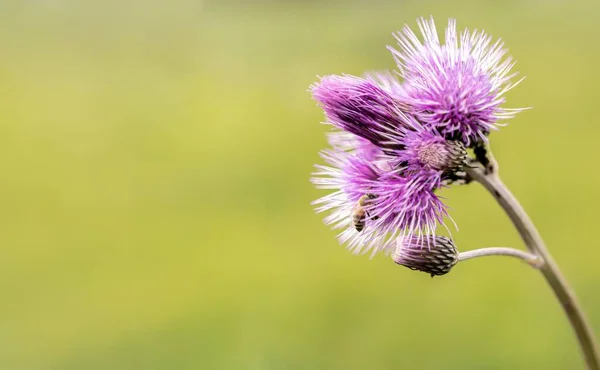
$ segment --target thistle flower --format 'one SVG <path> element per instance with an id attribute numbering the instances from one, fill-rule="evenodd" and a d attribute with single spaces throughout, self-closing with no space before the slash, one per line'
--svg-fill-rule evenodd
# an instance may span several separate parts
<path id="1" fill-rule="evenodd" d="M 396 237 L 403 237 L 411 235 L 433 234 L 440 225 L 444 226 L 444 217 L 449 217 L 447 207 L 434 192 L 441 187 L 441 179 L 435 171 L 421 171 L 423 172 L 405 174 L 393 172 L 386 173 L 380 176 L 377 182 L 370 190 L 376 196 L 371 213 L 376 219 L 373 226 L 390 235 L 390 241 Z M 384 244 L 387 248 L 389 244 Z"/>
<path id="2" fill-rule="evenodd" d="M 415 237 L 415 236 L 399 239 L 397 243 L 397 247 L 391 258 L 397 263 L 413 270 L 417 270 L 425 272 L 432 276 L 439 275 L 443 275 L 449 272 L 459 259 L 459 254 L 452 240 L 443 236 L 433 236 L 429 235 L 422 238 Z"/>
<path id="3" fill-rule="evenodd" d="M 386 89 L 369 80 L 349 75 L 338 76 L 334 75 L 322 77 L 320 82 L 310 87 L 315 100 L 319 102 L 325 112 L 329 123 L 340 129 L 351 133 L 363 138 L 380 147 L 385 147 L 386 135 L 412 127 L 415 121 L 402 112 L 407 108 L 392 95 L 389 85 Z"/>
<path id="4" fill-rule="evenodd" d="M 319 188 L 336 190 L 335 192 L 319 199 L 313 203 L 317 208 L 317 212 L 330 211 L 330 215 L 325 218 L 325 223 L 331 225 L 335 229 L 343 229 L 339 236 L 340 243 L 346 243 L 354 253 L 386 251 L 393 249 L 396 238 L 411 235 L 434 234 L 438 226 L 443 225 L 444 218 L 448 216 L 446 206 L 434 192 L 440 188 L 446 170 L 456 164 L 457 160 L 444 139 L 434 140 L 429 136 L 425 136 L 426 140 L 420 142 L 414 138 L 407 141 L 412 151 L 398 152 L 406 157 L 385 154 L 381 151 L 372 154 L 373 144 L 367 142 L 365 150 L 365 139 L 358 138 L 351 134 L 337 132 L 329 135 L 333 148 L 320 153 L 329 166 L 316 165 L 319 171 L 313 174 L 312 182 Z M 408 159 L 414 151 L 417 158 Z M 404 167 L 398 164 L 399 160 L 404 163 Z M 411 131 L 410 136 L 419 134 Z"/>
<path id="5" fill-rule="evenodd" d="M 323 221 L 334 229 L 343 229 L 339 235 L 340 243 L 348 242 L 348 248 L 355 253 L 366 252 L 374 247 L 377 251 L 383 249 L 383 245 L 377 245 L 377 241 L 381 242 L 385 237 L 385 232 L 371 224 L 371 217 L 366 215 L 374 206 L 365 204 L 360 206 L 359 202 L 365 195 L 370 194 L 373 185 L 377 184 L 380 176 L 384 172 L 369 158 L 355 148 L 351 151 L 345 151 L 337 147 L 321 151 L 321 157 L 326 161 L 327 165 L 316 165 L 317 172 L 313 173 L 311 180 L 316 187 L 322 189 L 334 190 L 335 191 L 312 202 L 318 213 L 329 212 Z M 362 215 L 360 220 L 363 224 L 359 232 L 354 223 L 354 216 L 357 211 L 361 211 Z M 342 139 L 343 135 L 335 135 L 335 139 Z M 343 141 L 341 145 L 349 145 L 350 141 Z"/>
<path id="6" fill-rule="evenodd" d="M 433 18 L 427 20 L 421 18 L 418 22 L 424 41 L 422 43 L 412 30 L 407 26 L 395 35 L 400 49 L 389 48 L 396 59 L 400 74 L 405 80 L 402 90 L 404 100 L 412 109 L 421 123 L 438 130 L 448 140 L 461 140 L 467 146 L 473 147 L 479 142 L 485 142 L 488 134 L 502 124 L 498 120 L 511 118 L 522 109 L 509 109 L 501 107 L 505 101 L 504 94 L 521 81 L 512 84 L 511 80 L 516 74 L 510 72 L 515 63 L 508 57 L 501 41 L 492 42 L 492 38 L 483 32 L 465 30 L 458 35 L 455 20 L 450 19 L 445 34 L 445 44 L 440 43 Z"/>

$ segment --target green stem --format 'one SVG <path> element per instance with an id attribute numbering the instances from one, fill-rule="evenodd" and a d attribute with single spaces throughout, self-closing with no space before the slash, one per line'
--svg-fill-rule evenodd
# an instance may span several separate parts
<path id="1" fill-rule="evenodd" d="M 594 335 L 576 298 L 574 293 L 546 248 L 542 239 L 531 220 L 517 200 L 499 178 L 495 161 L 491 157 L 490 161 L 491 165 L 484 168 L 480 166 L 467 168 L 467 173 L 470 178 L 482 184 L 494 197 L 507 214 L 518 231 L 528 249 L 534 254 L 542 259 L 543 263 L 539 269 L 552 289 L 563 308 L 579 341 L 580 346 L 589 370 L 600 370 L 600 360 L 598 348 Z"/>
<path id="2" fill-rule="evenodd" d="M 540 268 L 543 262 L 537 255 L 524 251 L 512 248 L 504 247 L 488 247 L 484 248 L 476 249 L 458 253 L 460 254 L 458 258 L 459 262 L 471 259 L 476 258 L 487 256 L 508 256 L 518 258 L 524 261 L 530 265 L 535 268 Z"/>

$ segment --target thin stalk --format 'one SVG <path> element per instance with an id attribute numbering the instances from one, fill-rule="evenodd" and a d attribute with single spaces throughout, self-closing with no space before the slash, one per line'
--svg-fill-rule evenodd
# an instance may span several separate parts
<path id="1" fill-rule="evenodd" d="M 459 262 L 475 258 L 487 256 L 508 256 L 517 258 L 521 259 L 533 267 L 540 268 L 543 262 L 537 255 L 524 251 L 512 248 L 504 247 L 488 247 L 462 252 L 460 253 L 458 258 Z"/>
<path id="2" fill-rule="evenodd" d="M 466 169 L 468 176 L 472 179 L 482 184 L 493 196 L 510 218 L 528 249 L 543 260 L 543 264 L 539 269 L 552 289 L 565 312 L 577 337 L 587 365 L 588 370 L 600 370 L 600 360 L 598 348 L 591 328 L 573 292 L 552 257 L 547 250 L 542 239 L 531 220 L 517 200 L 499 178 L 495 161 L 491 157 L 490 164 L 485 169 L 480 166 L 472 167 Z"/>

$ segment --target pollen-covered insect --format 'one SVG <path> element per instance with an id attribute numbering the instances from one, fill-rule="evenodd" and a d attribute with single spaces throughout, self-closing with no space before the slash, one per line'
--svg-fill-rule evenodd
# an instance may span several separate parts
<path id="1" fill-rule="evenodd" d="M 373 194 L 366 194 L 361 196 L 356 204 L 352 213 L 352 222 L 356 230 L 360 232 L 364 229 L 366 222 L 366 218 L 370 216 L 366 209 L 368 206 L 371 200 L 377 197 Z M 376 219 L 377 217 L 372 218 Z"/>

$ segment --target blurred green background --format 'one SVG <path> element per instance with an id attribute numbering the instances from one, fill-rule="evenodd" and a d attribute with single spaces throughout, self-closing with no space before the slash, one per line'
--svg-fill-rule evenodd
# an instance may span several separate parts
<path id="1" fill-rule="evenodd" d="M 504 179 L 531 215 L 582 302 L 596 332 L 600 331 L 598 220 L 598 135 L 600 7 L 599 1 L 322 1 L 254 2 L 167 0 L 141 1 L 10 0 L 0 2 L 0 323 L 0 369 L 580 369 L 584 366 L 574 337 L 561 309 L 539 274 L 514 260 L 493 257 L 459 265 L 447 276 L 435 278 L 397 266 L 386 257 L 357 257 L 345 251 L 309 204 L 324 193 L 313 188 L 308 179 L 325 141 L 322 113 L 305 90 L 319 75 L 394 68 L 393 60 L 384 47 L 394 42 L 391 33 L 420 16 L 434 15 L 441 26 L 448 17 L 458 17 L 459 27 L 482 28 L 505 41 L 526 81 L 507 96 L 509 107 L 534 106 L 491 137 Z M 475 184 L 444 191 L 461 231 L 453 233 L 461 250 L 493 245 L 522 246 L 505 215 L 481 187 Z"/>

